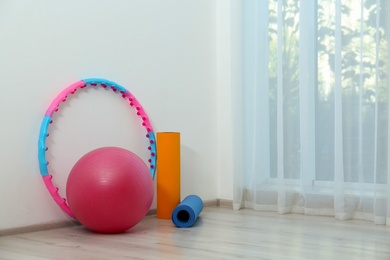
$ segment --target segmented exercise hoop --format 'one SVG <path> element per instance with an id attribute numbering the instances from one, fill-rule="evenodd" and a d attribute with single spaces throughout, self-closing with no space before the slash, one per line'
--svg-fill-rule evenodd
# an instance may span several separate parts
<path id="1" fill-rule="evenodd" d="M 155 176 L 156 166 L 156 144 L 155 135 L 152 126 L 146 113 L 141 105 L 132 93 L 127 90 L 127 89 L 116 83 L 105 79 L 95 78 L 89 78 L 74 83 L 66 88 L 55 98 L 47 109 L 41 125 L 38 146 L 38 156 L 40 172 L 46 187 L 52 197 L 62 210 L 74 219 L 74 216 L 66 201 L 66 199 L 61 197 L 58 192 L 59 189 L 52 183 L 53 176 L 49 174 L 48 168 L 47 166 L 49 163 L 46 158 L 46 152 L 48 148 L 46 144 L 46 140 L 49 135 L 49 126 L 52 122 L 52 115 L 57 112 L 61 103 L 66 101 L 68 95 L 74 94 L 77 89 L 82 89 L 88 86 L 94 87 L 99 86 L 105 88 L 109 88 L 113 91 L 121 94 L 122 98 L 128 100 L 130 105 L 136 110 L 137 114 L 142 120 L 142 126 L 144 126 L 147 132 L 146 136 L 149 140 L 150 145 L 147 147 L 150 152 L 150 159 L 148 160 L 150 165 L 150 173 L 153 180 Z"/>

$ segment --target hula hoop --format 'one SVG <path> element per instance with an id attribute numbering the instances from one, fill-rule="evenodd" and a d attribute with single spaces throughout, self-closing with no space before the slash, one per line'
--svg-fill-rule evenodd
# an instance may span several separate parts
<path id="1" fill-rule="evenodd" d="M 66 199 L 61 197 L 58 192 L 59 188 L 55 187 L 52 181 L 53 176 L 49 174 L 48 168 L 47 166 L 49 163 L 46 158 L 46 152 L 48 148 L 46 144 L 46 140 L 49 135 L 49 126 L 52 122 L 52 115 L 57 112 L 59 107 L 62 102 L 66 102 L 68 95 L 74 94 L 78 89 L 82 89 L 88 86 L 95 87 L 100 86 L 106 89 L 109 88 L 113 91 L 121 94 L 122 98 L 130 101 L 130 106 L 134 107 L 138 116 L 142 119 L 142 124 L 147 132 L 146 136 L 149 140 L 148 150 L 150 151 L 150 159 L 148 160 L 150 165 L 150 173 L 153 180 L 155 176 L 156 166 L 156 141 L 154 132 L 148 117 L 143 108 L 133 94 L 119 84 L 105 79 L 95 78 L 89 78 L 74 83 L 66 88 L 55 98 L 47 109 L 41 125 L 38 146 L 38 156 L 40 172 L 46 187 L 52 197 L 62 210 L 74 219 L 74 216 L 66 201 Z"/>

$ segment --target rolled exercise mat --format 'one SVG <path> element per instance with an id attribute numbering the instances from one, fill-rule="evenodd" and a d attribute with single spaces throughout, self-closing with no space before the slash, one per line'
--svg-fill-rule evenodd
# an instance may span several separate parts
<path id="1" fill-rule="evenodd" d="M 203 202 L 201 198 L 199 196 L 195 195 L 189 195 L 173 210 L 172 215 L 172 220 L 174 224 L 178 227 L 185 228 L 190 227 L 194 224 L 197 219 L 203 208 Z"/>
<path id="2" fill-rule="evenodd" d="M 176 132 L 158 132 L 157 135 L 157 185 L 157 218 L 170 219 L 174 209 L 180 202 L 180 133 Z"/>

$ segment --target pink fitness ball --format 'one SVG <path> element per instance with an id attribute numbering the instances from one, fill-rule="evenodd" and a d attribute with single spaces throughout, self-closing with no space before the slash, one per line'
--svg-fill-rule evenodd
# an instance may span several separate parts
<path id="1" fill-rule="evenodd" d="M 147 166 L 137 155 L 125 149 L 114 147 L 104 147 L 93 150 L 79 159 L 72 169 L 68 177 L 66 189 L 67 200 L 70 208 L 76 219 L 82 224 L 91 230 L 101 233 L 118 233 L 123 232 L 139 223 L 147 213 L 151 206 L 154 195 L 153 181 Z"/>

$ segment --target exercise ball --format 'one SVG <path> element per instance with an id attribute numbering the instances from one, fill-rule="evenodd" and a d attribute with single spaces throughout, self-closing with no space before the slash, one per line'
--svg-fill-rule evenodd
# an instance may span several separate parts
<path id="1" fill-rule="evenodd" d="M 76 219 L 82 224 L 91 230 L 101 233 L 118 233 L 123 232 L 137 224 L 146 214 L 150 208 L 154 196 L 153 181 L 148 168 L 142 159 L 132 152 L 118 147 L 104 147 L 93 150 L 79 159 L 71 170 L 67 179 L 66 194 L 68 203 L 71 210 Z"/>

